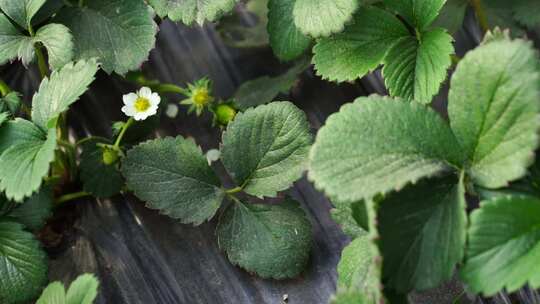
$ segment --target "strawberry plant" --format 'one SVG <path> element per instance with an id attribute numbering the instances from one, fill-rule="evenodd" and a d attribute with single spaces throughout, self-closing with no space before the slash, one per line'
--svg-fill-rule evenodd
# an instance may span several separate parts
<path id="1" fill-rule="evenodd" d="M 537 1 L 419 0 L 250 0 L 245 7 L 256 15 L 259 23 L 249 28 L 234 22 L 234 8 L 244 4 L 236 0 L 0 0 L 0 64 L 15 64 L 19 60 L 26 69 L 36 65 L 42 80 L 35 92 L 22 94 L 8 85 L 9 79 L 0 81 L 0 303 L 92 303 L 98 294 L 98 280 L 89 274 L 82 275 L 66 289 L 59 281 L 46 286 L 48 269 L 47 254 L 37 237 L 57 210 L 84 197 L 106 198 L 131 193 L 148 207 L 183 224 L 198 226 L 216 217 L 216 242 L 232 264 L 262 278 L 279 280 L 297 277 L 307 268 L 312 246 L 311 223 L 301 204 L 285 193 L 307 171 L 308 179 L 333 202 L 332 217 L 351 239 L 337 268 L 339 278 L 333 303 L 405 303 L 408 292 L 436 288 L 455 277 L 460 280 L 469 292 L 489 297 L 502 290 L 513 292 L 525 286 L 540 288 L 540 195 L 538 165 L 535 161 L 540 123 L 540 64 L 534 44 L 523 36 L 540 24 Z M 277 75 L 259 77 L 243 83 L 229 99 L 215 95 L 213 79 L 205 77 L 186 84 L 163 83 L 144 75 L 140 68 L 155 45 L 159 21 L 166 18 L 191 27 L 215 21 L 224 41 L 237 48 L 269 46 L 278 59 L 288 63 L 288 69 Z M 284 98 L 298 83 L 299 76 L 313 67 L 315 76 L 330 82 L 352 82 L 379 70 L 390 96 L 361 96 L 330 116 L 314 138 L 305 112 Z M 68 123 L 69 109 L 89 88 L 100 70 L 109 75 L 117 74 L 138 88 L 122 96 L 124 120 L 111 122 L 111 136 L 74 138 Z M 174 119 L 181 109 L 223 131 L 218 150 L 202 151 L 197 139 L 178 135 L 148 139 L 162 114 Z M 462 25 L 468 8 L 485 35 L 481 44 L 460 58 L 454 49 L 452 34 Z M 437 112 L 429 105 L 449 78 L 448 109 Z M 165 105 L 165 96 L 175 96 L 177 102 Z"/>

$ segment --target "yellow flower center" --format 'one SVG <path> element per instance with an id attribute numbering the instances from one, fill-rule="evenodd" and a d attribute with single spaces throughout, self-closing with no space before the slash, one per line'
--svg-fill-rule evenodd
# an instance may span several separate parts
<path id="1" fill-rule="evenodd" d="M 138 97 L 135 102 L 134 105 L 136 111 L 139 112 L 144 112 L 149 109 L 151 105 L 149 100 L 146 98 L 142 97 Z"/>
<path id="2" fill-rule="evenodd" d="M 194 93 L 192 98 L 195 105 L 202 106 L 206 105 L 210 100 L 210 98 L 208 90 L 204 88 L 200 88 L 202 89 L 196 89 Z"/>

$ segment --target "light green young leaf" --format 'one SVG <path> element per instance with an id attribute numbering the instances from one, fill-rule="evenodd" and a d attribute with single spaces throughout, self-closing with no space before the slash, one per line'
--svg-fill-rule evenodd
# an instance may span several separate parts
<path id="1" fill-rule="evenodd" d="M 153 7 L 157 14 L 162 18 L 167 17 L 174 21 L 180 21 L 187 25 L 191 25 L 194 21 L 201 25 L 206 21 L 215 21 L 224 14 L 230 12 L 234 7 L 238 0 L 207 0 L 203 1 L 199 0 L 148 0 L 149 4 Z"/>
<path id="2" fill-rule="evenodd" d="M 47 266 L 46 255 L 42 250 L 39 243 L 31 233 L 23 230 L 23 226 L 18 223 L 0 220 L 0 299 L 6 303 L 25 303 L 30 301 L 38 295 L 42 287 L 47 282 Z"/>
<path id="3" fill-rule="evenodd" d="M 234 121 L 229 124 L 226 131 L 223 135 L 222 158 L 225 167 L 237 185 L 242 187 L 246 193 L 260 197 L 264 196 L 273 197 L 280 191 L 287 189 L 291 184 L 301 177 L 307 166 L 307 158 L 312 141 L 308 123 L 305 113 L 289 102 L 274 102 L 269 104 L 249 109 L 237 115 Z"/>
<path id="4" fill-rule="evenodd" d="M 257 205 L 234 202 L 229 206 L 221 217 L 217 229 L 219 247 L 224 250 L 232 263 L 258 275 L 263 278 L 283 279 L 295 277 L 303 271 L 308 261 L 312 245 L 311 232 L 311 225 L 304 212 L 297 202 L 287 197 L 285 202 L 278 205 Z"/>
<path id="5" fill-rule="evenodd" d="M 411 185 L 400 192 L 391 195 L 382 202 L 379 212 L 379 229 L 381 236 L 381 241 L 380 245 L 384 262 L 383 267 L 384 275 L 388 280 L 388 285 L 399 292 L 405 293 L 411 290 L 424 290 L 436 287 L 452 278 L 456 264 L 463 259 L 466 236 L 467 217 L 464 185 L 454 177 L 449 177 L 421 182 L 416 185 Z"/>
<path id="6" fill-rule="evenodd" d="M 375 269 L 373 264 L 374 259 L 371 242 L 368 235 L 366 234 L 355 239 L 347 246 L 343 250 L 340 261 L 337 267 L 338 277 L 338 289 L 355 289 L 366 293 L 377 288 L 379 284 L 379 280 L 374 274 Z"/>
<path id="7" fill-rule="evenodd" d="M 295 0 L 293 11 L 295 25 L 306 35 L 314 37 L 321 37 L 328 36 L 333 33 L 337 33 L 343 30 L 347 22 L 351 21 L 354 13 L 359 5 L 358 0 Z"/>
<path id="8" fill-rule="evenodd" d="M 153 140 L 143 143 L 128 151 L 127 156 L 122 163 L 122 171 L 127 181 L 128 188 L 132 190 L 138 198 L 146 202 L 149 208 L 157 209 L 164 214 L 179 220 L 183 223 L 191 223 L 198 225 L 214 216 L 222 201 L 225 194 L 218 178 L 208 164 L 206 158 L 194 141 L 179 136 L 175 138 L 166 138 Z"/>
<path id="9" fill-rule="evenodd" d="M 385 60 L 385 65 L 382 71 L 386 85 L 392 96 L 397 96 L 423 103 L 429 104 L 434 96 L 439 91 L 441 84 L 447 77 L 447 70 L 451 64 L 451 54 L 455 53 L 452 44 L 452 38 L 444 29 L 434 29 L 434 30 L 422 33 L 421 39 L 411 36 L 400 39 L 397 43 L 392 46 L 386 55 Z"/>
<path id="10" fill-rule="evenodd" d="M 305 35 L 298 29 L 294 23 L 293 8 L 295 4 L 295 1 L 287 0 L 269 0 L 268 26 L 269 40 L 274 53 L 278 58 L 285 61 L 292 60 L 302 55 L 311 43 L 311 38 Z"/>
<path id="11" fill-rule="evenodd" d="M 458 143 L 448 125 L 436 112 L 418 103 L 373 95 L 359 98 L 353 103 L 343 106 L 339 112 L 330 116 L 324 127 L 319 130 L 315 143 L 311 151 L 309 177 L 315 184 L 318 189 L 324 190 L 328 196 L 344 202 L 353 202 L 371 198 L 380 193 L 386 193 L 402 188 L 409 183 L 414 183 L 420 179 L 450 171 L 462 165 L 462 153 Z"/>
<path id="12" fill-rule="evenodd" d="M 401 38 L 406 37 L 410 35 L 406 27 L 393 15 L 379 8 L 373 7 L 361 7 L 355 15 L 352 23 L 346 27 L 344 31 L 331 37 L 320 39 L 314 48 L 314 55 L 313 60 L 317 74 L 328 80 L 341 82 L 344 81 L 351 81 L 363 76 L 375 69 L 381 64 L 387 52 L 393 44 Z"/>
<path id="13" fill-rule="evenodd" d="M 74 56 L 75 60 L 97 58 L 103 69 L 108 73 L 115 72 L 122 75 L 131 70 L 139 68 L 143 61 L 148 57 L 150 50 L 154 47 L 157 28 L 145 3 L 139 0 L 86 0 L 84 8 L 74 7 L 66 7 L 57 14 L 56 21 L 65 25 L 70 29 L 74 40 Z"/>
<path id="14" fill-rule="evenodd" d="M 34 96 L 32 102 L 32 118 L 35 124 L 45 130 L 48 128 L 53 127 L 52 122 L 84 93 L 93 80 L 98 68 L 95 58 L 87 61 L 83 60 L 65 65 L 62 69 L 53 72 L 50 77 L 43 80 L 40 85 L 39 90 Z"/>
<path id="15" fill-rule="evenodd" d="M 466 261 L 460 276 L 471 290 L 489 296 L 493 295 L 504 288 L 510 293 L 516 291 L 527 283 L 533 289 L 540 288 L 540 263 L 538 263 L 540 255 L 540 199 L 524 196 L 508 196 L 482 202 L 480 208 L 474 211 L 471 216 L 471 223 L 468 233 L 469 242 L 466 254 Z"/>
<path id="16" fill-rule="evenodd" d="M 103 148 L 97 146 L 98 141 L 89 141 L 83 145 L 83 151 L 80 157 L 80 177 L 83 184 L 84 191 L 91 193 L 95 196 L 101 198 L 107 198 L 119 193 L 124 185 L 124 180 L 121 174 L 117 168 L 117 164 L 112 164 L 108 165 L 103 162 Z"/>
<path id="17" fill-rule="evenodd" d="M 13 26 L 9 20 L 4 14 L 0 13 L 0 66 L 8 61 L 13 60 L 19 57 L 26 65 L 33 57 L 33 44 L 31 38 L 23 35 L 15 26 Z M 32 51 L 29 59 L 28 50 L 29 46 Z"/>
<path id="18" fill-rule="evenodd" d="M 341 292 L 338 289 L 338 293 L 330 300 L 330 304 L 371 304 L 366 299 L 362 292 L 350 290 Z"/>
<path id="19" fill-rule="evenodd" d="M 297 63 L 285 73 L 276 77 L 264 76 L 245 82 L 239 87 L 234 96 L 235 103 L 239 108 L 243 110 L 271 102 L 280 94 L 287 94 L 296 83 L 299 75 L 309 67 L 309 60 L 301 60 Z"/>
<path id="20" fill-rule="evenodd" d="M 72 60 L 74 47 L 73 43 L 73 39 L 69 30 L 67 27 L 61 24 L 50 23 L 38 29 L 34 38 L 34 41 L 42 43 L 47 50 L 49 64 L 53 70 L 60 68 Z"/>
<path id="21" fill-rule="evenodd" d="M 64 285 L 60 282 L 53 282 L 46 287 L 40 297 L 35 304 L 92 304 L 97 295 L 97 293 L 99 282 L 92 274 L 83 274 L 76 279 L 71 285 L 66 293 Z"/>
<path id="22" fill-rule="evenodd" d="M 51 128 L 47 134 L 37 126 L 28 121 L 21 119 L 17 119 L 4 124 L 0 129 L 0 191 L 5 191 L 6 198 L 16 201 L 20 201 L 29 196 L 38 189 L 41 185 L 43 177 L 48 173 L 50 164 L 54 159 L 54 152 L 56 148 L 56 130 Z"/>
<path id="23" fill-rule="evenodd" d="M 9 217 L 18 222 L 23 224 L 26 228 L 32 231 L 36 231 L 40 229 L 44 226 L 47 219 L 52 215 L 53 197 L 51 189 L 44 186 L 36 193 L 29 198 L 23 203 L 15 207 L 8 215 Z"/>
<path id="24" fill-rule="evenodd" d="M 385 3 L 389 8 L 394 10 L 409 22 L 409 24 L 419 30 L 423 30 L 431 24 L 437 17 L 446 0 L 384 0 Z"/>
<path id="25" fill-rule="evenodd" d="M 499 188 L 524 175 L 528 166 L 534 161 L 534 151 L 538 145 L 538 131 L 540 127 L 539 110 L 540 91 L 539 64 L 537 53 L 532 47 L 531 43 L 520 40 L 497 39 L 481 46 L 467 54 L 457 67 L 451 82 L 448 111 L 452 128 L 458 139 L 469 162 L 468 173 L 476 184 L 489 188 Z"/>
<path id="26" fill-rule="evenodd" d="M 0 9 L 21 27 L 26 30 L 28 29 L 31 23 L 32 18 L 36 14 L 46 1 L 47 0 L 0 0 Z"/>

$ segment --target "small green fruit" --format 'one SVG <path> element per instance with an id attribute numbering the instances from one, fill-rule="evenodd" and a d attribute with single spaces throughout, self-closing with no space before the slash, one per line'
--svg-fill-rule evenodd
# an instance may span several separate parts
<path id="1" fill-rule="evenodd" d="M 118 152 L 112 149 L 106 148 L 104 148 L 102 157 L 104 165 L 111 165 L 115 164 L 118 160 L 119 157 Z"/>
<path id="2" fill-rule="evenodd" d="M 221 104 L 217 106 L 215 111 L 217 122 L 222 125 L 226 125 L 234 119 L 238 111 L 229 104 Z"/>

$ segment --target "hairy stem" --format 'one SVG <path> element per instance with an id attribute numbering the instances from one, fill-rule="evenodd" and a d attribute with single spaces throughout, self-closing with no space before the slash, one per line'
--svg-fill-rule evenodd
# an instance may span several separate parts
<path id="1" fill-rule="evenodd" d="M 66 202 L 78 199 L 84 197 L 91 196 L 91 193 L 85 192 L 86 191 L 81 191 L 79 192 L 71 193 L 60 196 L 56 201 L 56 205 L 60 205 Z"/>
<path id="2" fill-rule="evenodd" d="M 233 194 L 241 192 L 244 189 L 241 187 L 234 187 L 236 188 L 228 189 L 224 192 L 227 194 Z"/>
<path id="3" fill-rule="evenodd" d="M 473 7 L 478 21 L 481 28 L 484 33 L 488 31 L 490 27 L 483 7 L 482 2 L 481 0 L 471 0 L 471 4 Z"/>
<path id="4" fill-rule="evenodd" d="M 115 142 L 113 147 L 116 149 L 119 149 L 119 147 L 123 137 L 124 137 L 125 133 L 130 126 L 134 123 L 134 119 L 131 117 L 123 126 Z"/>
<path id="5" fill-rule="evenodd" d="M 35 47 L 35 51 L 37 58 L 38 61 L 38 65 L 41 77 L 43 78 L 47 77 L 49 72 L 45 57 L 43 53 L 42 48 L 40 45 L 36 45 Z"/>

